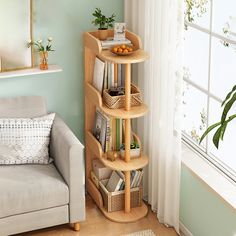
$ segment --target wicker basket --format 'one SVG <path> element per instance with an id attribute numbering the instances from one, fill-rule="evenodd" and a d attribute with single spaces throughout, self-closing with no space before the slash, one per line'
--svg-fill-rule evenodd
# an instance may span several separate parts
<path id="1" fill-rule="evenodd" d="M 113 192 L 108 192 L 105 186 L 107 184 L 108 180 L 109 179 L 106 180 L 102 180 L 99 182 L 100 186 L 100 191 L 102 195 L 105 209 L 109 212 L 119 211 L 124 209 L 125 199 L 125 190 Z M 134 207 L 141 206 L 142 200 L 142 189 L 141 187 L 131 188 L 131 207 Z"/>
<path id="2" fill-rule="evenodd" d="M 125 95 L 113 96 L 112 96 L 108 93 L 108 89 L 105 89 L 103 92 L 103 101 L 105 105 L 109 108 L 114 109 L 124 108 L 125 106 Z M 132 84 L 131 87 L 131 106 L 137 106 L 141 104 L 142 104 L 142 99 L 140 90 L 136 86 Z"/>

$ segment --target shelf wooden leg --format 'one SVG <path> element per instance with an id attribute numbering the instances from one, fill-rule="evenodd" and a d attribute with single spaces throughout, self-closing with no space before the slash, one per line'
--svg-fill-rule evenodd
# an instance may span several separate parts
<path id="1" fill-rule="evenodd" d="M 130 102 L 131 98 L 131 64 L 126 64 L 125 69 L 125 108 L 128 112 L 129 111 L 131 106 Z"/>
<path id="2" fill-rule="evenodd" d="M 130 205 L 130 171 L 126 171 L 125 174 L 125 213 L 129 213 L 130 211 L 131 206 Z"/>
<path id="3" fill-rule="evenodd" d="M 116 63 L 114 63 L 114 84 L 116 88 L 118 85 L 118 64 Z"/>
<path id="4" fill-rule="evenodd" d="M 130 110 L 131 106 L 131 64 L 126 64 L 125 69 L 125 110 L 128 111 Z M 130 161 L 130 141 L 131 127 L 131 123 L 130 119 L 126 119 L 125 122 L 125 161 L 128 162 Z M 130 211 L 131 206 L 130 205 L 130 171 L 126 171 L 125 174 L 125 213 L 129 213 Z"/>

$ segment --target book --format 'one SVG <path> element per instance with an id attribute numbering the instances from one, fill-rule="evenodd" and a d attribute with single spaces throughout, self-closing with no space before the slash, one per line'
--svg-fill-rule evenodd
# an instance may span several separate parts
<path id="1" fill-rule="evenodd" d="M 104 74 L 103 85 L 103 90 L 106 89 L 108 89 L 108 79 L 107 81 L 108 77 L 108 64 L 109 63 L 105 62 Z"/>
<path id="2" fill-rule="evenodd" d="M 135 183 L 139 175 L 139 173 L 136 169 L 134 172 L 134 174 L 131 184 L 131 188 L 134 188 L 135 187 Z"/>
<path id="3" fill-rule="evenodd" d="M 126 189 L 125 188 L 125 176 L 123 172 L 121 171 L 117 171 L 117 172 L 122 179 L 123 181 L 121 185 L 120 186 L 119 191 Z"/>
<path id="4" fill-rule="evenodd" d="M 118 79 L 117 83 L 118 87 L 121 87 L 122 85 L 122 64 L 118 64 Z"/>
<path id="5" fill-rule="evenodd" d="M 93 85 L 102 95 L 103 85 L 104 73 L 105 63 L 98 58 L 96 56 L 95 61 L 94 68 L 93 81 Z"/>
<path id="6" fill-rule="evenodd" d="M 121 41 L 125 39 L 126 29 L 126 23 L 115 23 L 114 26 L 114 40 Z"/>
<path id="7" fill-rule="evenodd" d="M 103 151 L 106 151 L 106 142 L 107 124 L 110 121 L 108 121 L 106 116 L 97 108 L 96 107 L 95 123 L 94 125 L 93 134 L 95 137 L 100 143 L 102 147 Z"/>
<path id="8" fill-rule="evenodd" d="M 119 44 L 132 45 L 132 42 L 126 38 L 120 40 L 116 40 L 113 38 L 109 38 L 106 40 L 102 40 L 101 43 L 102 48 L 105 49 L 111 48 L 111 47 Z"/>
<path id="9" fill-rule="evenodd" d="M 132 170 L 130 174 L 130 188 L 132 185 L 132 183 L 135 176 L 135 170 Z"/>
<path id="10" fill-rule="evenodd" d="M 114 192 L 119 190 L 121 185 L 123 181 L 123 180 L 118 174 L 116 171 L 113 171 L 110 177 L 106 186 L 106 189 L 110 192 Z"/>
<path id="11" fill-rule="evenodd" d="M 138 175 L 137 173 L 137 178 L 135 178 L 133 185 L 133 187 L 138 187 L 139 180 L 142 172 L 141 171 L 137 171 Z"/>
<path id="12" fill-rule="evenodd" d="M 112 63 L 108 63 L 108 69 L 107 74 L 108 72 L 107 78 L 107 82 L 108 80 L 107 85 L 108 89 L 112 87 L 114 87 L 114 64 Z"/>
<path id="13" fill-rule="evenodd" d="M 144 171 L 143 170 L 139 171 L 141 172 L 137 183 L 137 187 L 139 187 L 141 183 L 143 177 Z"/>
<path id="14" fill-rule="evenodd" d="M 121 123 L 121 119 L 116 119 L 116 150 L 119 151 L 120 149 L 121 144 L 120 141 L 121 132 L 120 131 Z"/>
<path id="15" fill-rule="evenodd" d="M 116 151 L 116 119 L 115 118 L 111 118 L 112 120 L 112 134 L 111 132 L 112 140 L 112 150 L 115 151 Z"/>
<path id="16" fill-rule="evenodd" d="M 121 134 L 122 138 L 121 136 L 122 140 L 122 143 L 126 142 L 125 141 L 125 121 L 123 118 L 122 123 L 122 131 L 121 132 L 122 136 Z M 132 123 L 131 121 L 131 126 L 130 139 L 130 143 L 134 142 L 134 137 L 132 129 Z"/>

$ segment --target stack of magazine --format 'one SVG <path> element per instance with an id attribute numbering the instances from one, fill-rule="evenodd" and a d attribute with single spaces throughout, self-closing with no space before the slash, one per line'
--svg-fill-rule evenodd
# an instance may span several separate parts
<path id="1" fill-rule="evenodd" d="M 107 49 L 113 46 L 118 45 L 123 45 L 121 44 L 128 45 L 132 45 L 131 41 L 126 38 L 117 40 L 118 39 L 111 38 L 109 38 L 106 40 L 101 41 L 101 45 L 103 49 Z"/>

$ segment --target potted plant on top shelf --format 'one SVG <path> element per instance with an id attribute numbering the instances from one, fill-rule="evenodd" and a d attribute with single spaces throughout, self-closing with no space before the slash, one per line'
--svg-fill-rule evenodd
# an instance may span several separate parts
<path id="1" fill-rule="evenodd" d="M 115 14 L 113 13 L 110 17 L 106 17 L 102 12 L 100 8 L 96 8 L 94 13 L 92 14 L 95 18 L 92 22 L 95 26 L 99 26 L 98 31 L 99 39 L 102 40 L 106 40 L 108 36 L 108 29 L 109 27 L 113 27 L 113 24 L 115 20 Z"/>

